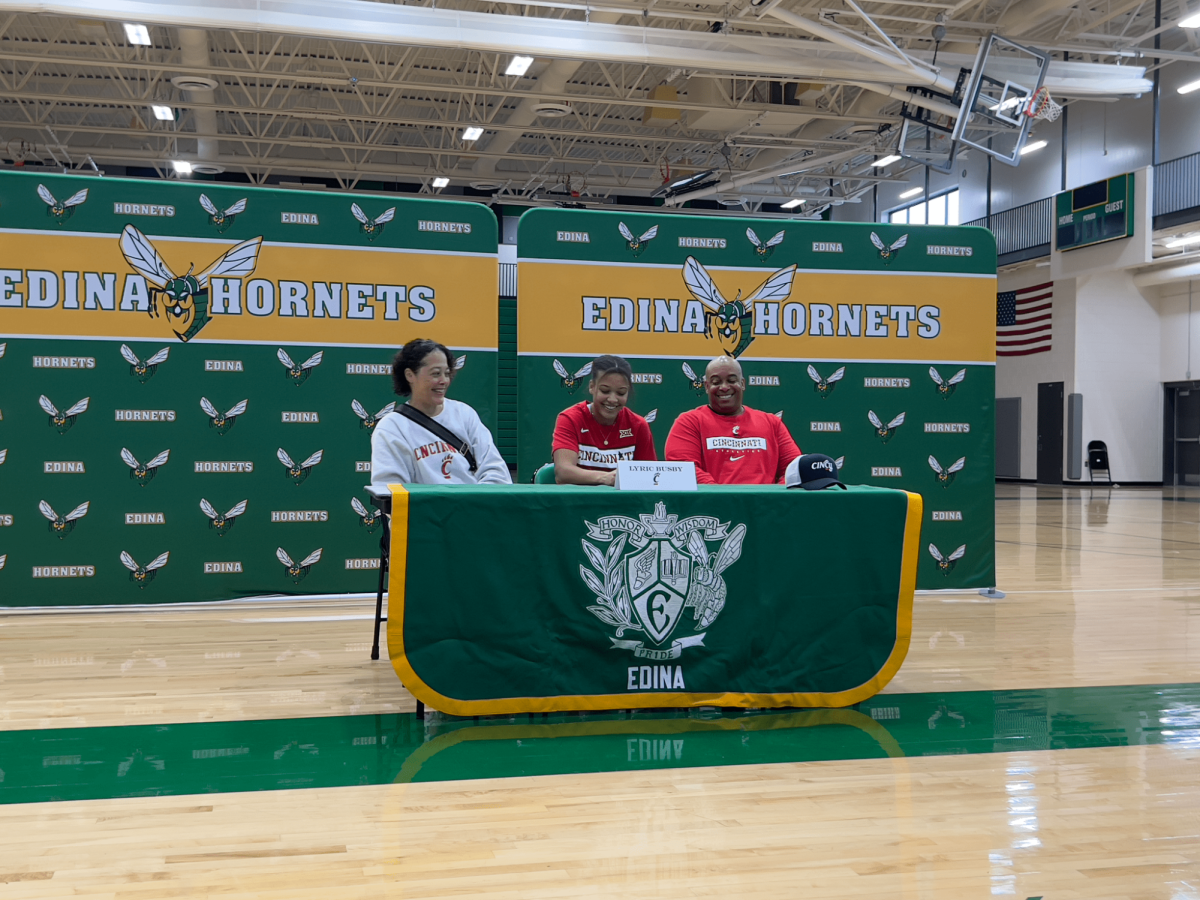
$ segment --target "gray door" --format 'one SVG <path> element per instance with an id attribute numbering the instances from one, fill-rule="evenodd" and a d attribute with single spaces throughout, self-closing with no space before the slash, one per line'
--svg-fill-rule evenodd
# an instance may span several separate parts
<path id="1" fill-rule="evenodd" d="M 996 441 L 995 464 L 997 477 L 1020 478 L 1021 408 L 1021 397 L 1016 397 L 996 398 Z"/>
<path id="2" fill-rule="evenodd" d="M 1064 382 L 1038 383 L 1037 432 L 1037 464 L 1036 479 L 1037 483 L 1062 485 L 1063 479 Z"/>
<path id="3" fill-rule="evenodd" d="M 1176 388 L 1175 404 L 1175 485 L 1200 485 L 1200 390 L 1192 388 Z"/>

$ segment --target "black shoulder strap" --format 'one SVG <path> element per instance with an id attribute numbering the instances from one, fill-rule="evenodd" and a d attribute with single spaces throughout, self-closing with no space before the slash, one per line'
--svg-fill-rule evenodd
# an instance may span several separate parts
<path id="1" fill-rule="evenodd" d="M 475 474 L 478 468 L 477 461 L 469 444 L 464 440 L 429 416 L 407 403 L 403 403 L 397 410 L 399 414 L 404 416 L 427 430 L 452 446 L 466 458 L 471 473 Z"/>

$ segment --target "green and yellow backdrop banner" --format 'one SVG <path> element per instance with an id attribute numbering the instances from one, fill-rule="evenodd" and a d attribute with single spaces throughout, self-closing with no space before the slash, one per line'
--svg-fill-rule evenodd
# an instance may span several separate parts
<path id="1" fill-rule="evenodd" d="M 389 364 L 397 346 L 414 337 L 428 336 L 451 346 L 461 366 L 454 392 L 495 429 L 497 378 L 497 221 L 486 207 L 468 203 L 201 184 L 4 173 L 0 175 L 0 605 L 17 606 L 199 601 L 276 593 L 364 592 L 374 590 L 379 562 L 377 515 L 363 505 L 372 429 L 393 400 Z"/>
<path id="2" fill-rule="evenodd" d="M 994 486 L 995 246 L 991 232 L 977 228 L 883 225 L 540 209 L 522 215 L 519 228 L 518 376 L 518 461 L 524 477 L 549 460 L 555 415 L 570 404 L 587 398 L 586 376 L 576 375 L 597 355 L 610 352 L 630 358 L 636 375 L 632 408 L 649 415 L 659 452 L 678 413 L 706 402 L 701 380 L 707 360 L 725 353 L 739 358 L 748 380 L 746 404 L 781 416 L 802 450 L 841 458 L 843 482 L 901 488 L 925 496 L 924 536 L 917 586 L 922 589 L 985 587 L 995 584 Z"/>

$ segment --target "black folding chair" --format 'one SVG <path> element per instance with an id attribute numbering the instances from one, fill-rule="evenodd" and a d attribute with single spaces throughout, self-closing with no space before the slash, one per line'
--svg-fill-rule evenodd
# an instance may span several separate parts
<path id="1" fill-rule="evenodd" d="M 1090 484 L 1094 482 L 1094 477 L 1097 470 L 1103 471 L 1111 486 L 1112 482 L 1107 446 L 1105 442 L 1097 440 L 1089 442 L 1087 447 Z"/>

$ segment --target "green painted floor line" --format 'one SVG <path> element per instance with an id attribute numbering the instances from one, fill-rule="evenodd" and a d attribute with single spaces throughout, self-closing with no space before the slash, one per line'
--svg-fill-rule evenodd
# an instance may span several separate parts
<path id="1" fill-rule="evenodd" d="M 851 709 L 778 711 L 662 710 L 463 719 L 432 714 L 424 721 L 411 714 L 375 715 L 0 732 L 0 803 L 13 803 L 251 791 L 689 767 L 1163 744 L 1192 749 L 1200 745 L 1200 683 L 1006 691 L 880 695 Z"/>

